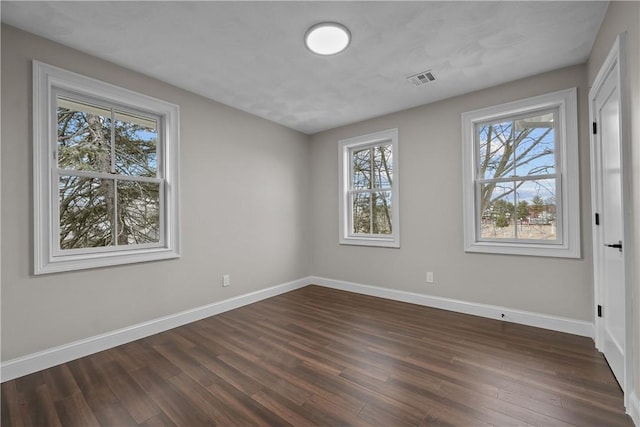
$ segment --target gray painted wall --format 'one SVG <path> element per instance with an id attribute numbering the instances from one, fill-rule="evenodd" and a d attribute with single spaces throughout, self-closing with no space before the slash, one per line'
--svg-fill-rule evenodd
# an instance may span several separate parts
<path id="1" fill-rule="evenodd" d="M 307 276 L 309 270 L 308 193 L 309 146 L 305 135 L 239 111 L 10 27 L 3 25 L 2 30 L 2 300 L 2 360 L 6 360 L 271 286 Z M 32 58 L 177 104 L 181 107 L 181 169 L 182 259 L 39 276 L 32 276 L 32 216 L 31 63 Z M 232 286 L 221 288 L 222 274 L 231 274 Z"/>
<path id="2" fill-rule="evenodd" d="M 591 85 L 608 54 L 618 34 L 626 31 L 627 47 L 626 52 L 631 124 L 632 182 L 632 200 L 629 201 L 633 209 L 634 235 L 636 260 L 640 252 L 640 86 L 640 3 L 616 1 L 610 3 L 608 10 L 595 41 L 588 63 L 588 80 Z M 640 397 L 640 263 L 636 262 L 633 280 L 633 306 L 635 307 L 631 347 L 633 354 L 635 370 L 634 389 L 636 394 L 636 398 Z"/>
<path id="3" fill-rule="evenodd" d="M 592 293 L 589 176 L 589 137 L 587 131 L 586 66 L 575 66 L 503 85 L 314 135 L 312 139 L 311 208 L 313 235 L 313 275 L 473 302 L 489 304 L 588 321 L 592 320 Z M 461 113 L 467 111 L 576 86 L 578 90 L 580 138 L 582 230 L 582 260 L 464 253 L 462 227 Z M 399 160 L 401 249 L 344 246 L 338 245 L 338 140 L 396 127 L 399 131 Z M 425 284 L 425 271 L 434 271 L 435 284 Z"/>

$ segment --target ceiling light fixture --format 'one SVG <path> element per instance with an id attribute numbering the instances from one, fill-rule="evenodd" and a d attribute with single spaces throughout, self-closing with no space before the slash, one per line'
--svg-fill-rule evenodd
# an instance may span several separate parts
<path id="1" fill-rule="evenodd" d="M 307 31 L 304 38 L 306 47 L 312 52 L 317 54 L 326 56 L 330 55 L 334 55 L 343 51 L 349 46 L 351 39 L 351 33 L 344 25 L 333 22 L 323 22 L 310 27 Z"/>

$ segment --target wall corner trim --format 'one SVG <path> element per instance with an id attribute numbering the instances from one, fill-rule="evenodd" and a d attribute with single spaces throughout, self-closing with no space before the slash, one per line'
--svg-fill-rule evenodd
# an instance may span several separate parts
<path id="1" fill-rule="evenodd" d="M 0 366 L 0 381 L 4 382 L 86 356 L 133 341 L 178 327 L 193 322 L 269 298 L 309 285 L 309 278 L 303 278 L 289 282 L 235 297 L 187 310 L 102 334 L 55 347 L 3 362 Z"/>
<path id="2" fill-rule="evenodd" d="M 515 323 L 588 337 L 594 339 L 594 324 L 590 322 L 550 315 L 519 310 L 503 307 L 464 301 L 411 292 L 368 285 L 312 276 L 310 283 L 336 289 L 405 302 L 472 315 Z"/>

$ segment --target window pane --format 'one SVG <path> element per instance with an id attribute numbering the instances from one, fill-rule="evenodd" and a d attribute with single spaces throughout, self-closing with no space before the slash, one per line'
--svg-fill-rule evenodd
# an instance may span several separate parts
<path id="1" fill-rule="evenodd" d="M 374 176 L 374 188 L 391 188 L 393 177 L 392 162 L 393 156 L 391 144 L 374 147 L 374 154 L 373 164 Z"/>
<path id="2" fill-rule="evenodd" d="M 512 121 L 507 120 L 499 122 L 480 125 L 476 126 L 477 137 L 479 142 L 478 176 L 485 179 L 509 177 L 514 175 L 514 146 L 512 138 Z"/>
<path id="3" fill-rule="evenodd" d="M 555 173 L 555 140 L 554 117 L 553 113 L 528 117 L 521 119 L 515 121 L 516 153 L 516 174 L 519 176 L 553 174 Z"/>
<path id="4" fill-rule="evenodd" d="M 160 220 L 159 216 L 160 194 L 160 183 L 155 183 L 139 182 L 118 180 L 118 236 L 117 241 L 118 245 L 153 243 L 159 242 L 160 234 Z"/>
<path id="5" fill-rule="evenodd" d="M 390 190 L 384 192 L 377 192 L 372 194 L 373 200 L 372 207 L 373 205 L 373 234 L 392 234 L 392 199 Z"/>
<path id="6" fill-rule="evenodd" d="M 479 143 L 478 176 L 487 179 L 547 174 L 555 174 L 555 141 L 554 112 L 549 112 L 544 114 L 536 113 L 523 118 L 502 120 L 475 126 Z"/>
<path id="7" fill-rule="evenodd" d="M 371 199 L 369 193 L 360 193 L 352 195 L 353 230 L 353 234 L 371 234 Z"/>
<path id="8" fill-rule="evenodd" d="M 112 246 L 113 238 L 114 186 L 114 180 L 69 176 L 61 176 L 59 180 L 60 228 L 60 249 L 86 248 Z"/>
<path id="9" fill-rule="evenodd" d="M 57 133 L 58 167 L 63 169 L 82 170 L 100 172 L 111 172 L 111 111 L 103 107 L 65 98 L 57 97 Z"/>
<path id="10" fill-rule="evenodd" d="M 557 224 L 556 183 L 556 179 L 547 179 L 545 180 L 536 180 L 519 182 L 517 190 L 517 213 L 519 226 L 518 229 L 518 239 L 557 240 L 557 232 L 556 228 Z"/>
<path id="11" fill-rule="evenodd" d="M 480 238 L 491 238 L 514 239 L 516 237 L 514 224 L 515 222 L 515 202 L 514 183 L 494 183 L 490 184 L 482 184 L 480 190 L 481 203 L 482 209 L 480 232 Z"/>
<path id="12" fill-rule="evenodd" d="M 371 180 L 371 148 L 361 150 L 353 151 L 351 160 L 352 164 L 352 189 L 368 189 L 372 187 L 370 186 Z"/>
<path id="13" fill-rule="evenodd" d="M 116 111 L 114 128 L 115 136 L 115 154 L 116 172 L 122 175 L 155 177 L 157 170 L 157 124 L 156 120 Z"/>

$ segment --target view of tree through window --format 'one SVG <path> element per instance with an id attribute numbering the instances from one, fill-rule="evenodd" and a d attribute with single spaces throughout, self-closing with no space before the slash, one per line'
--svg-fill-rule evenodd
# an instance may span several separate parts
<path id="1" fill-rule="evenodd" d="M 556 172 L 556 163 L 557 159 L 555 123 L 557 114 L 555 110 L 533 113 L 522 117 L 503 119 L 475 125 L 478 155 L 477 171 L 479 220 L 479 239 L 536 240 L 557 241 L 557 198 L 558 176 Z"/>
<path id="2" fill-rule="evenodd" d="M 393 154 L 391 144 L 387 144 L 355 149 L 350 152 L 351 164 L 351 188 L 350 193 L 352 209 L 352 225 L 354 234 L 392 234 L 392 192 L 393 170 L 392 166 Z"/>
<path id="3" fill-rule="evenodd" d="M 157 119 L 58 95 L 57 100 L 57 152 L 58 172 L 60 249 L 75 249 L 151 243 L 156 243 L 160 241 L 161 181 L 158 177 Z"/>

